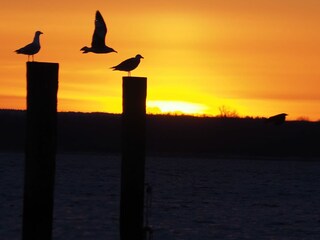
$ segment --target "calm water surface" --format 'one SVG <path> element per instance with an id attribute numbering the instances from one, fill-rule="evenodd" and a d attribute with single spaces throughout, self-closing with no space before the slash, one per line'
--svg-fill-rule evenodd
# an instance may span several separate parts
<path id="1" fill-rule="evenodd" d="M 320 162 L 303 161 L 247 160 L 172 158 L 147 157 L 146 180 L 153 187 L 152 204 L 149 221 L 154 231 L 153 240 L 181 240 L 244 239 L 320 239 L 320 212 L 319 208 L 320 196 Z M 76 155 L 66 154 L 57 156 L 57 160 L 53 240 L 118 239 L 120 176 L 120 156 L 94 155 Z M 21 239 L 21 222 L 23 183 L 23 154 L 0 153 L 0 239 Z"/>

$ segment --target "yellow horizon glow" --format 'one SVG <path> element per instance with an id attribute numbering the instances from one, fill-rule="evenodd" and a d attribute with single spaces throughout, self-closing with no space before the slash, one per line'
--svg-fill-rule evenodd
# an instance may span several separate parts
<path id="1" fill-rule="evenodd" d="M 197 115 L 202 115 L 207 114 L 208 107 L 203 104 L 193 103 L 182 101 L 157 100 L 153 101 L 147 101 L 147 112 L 153 114 L 176 114 Z"/>

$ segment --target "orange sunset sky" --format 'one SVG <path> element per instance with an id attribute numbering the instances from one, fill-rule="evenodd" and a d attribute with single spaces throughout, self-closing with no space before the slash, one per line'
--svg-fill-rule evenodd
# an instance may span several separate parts
<path id="1" fill-rule="evenodd" d="M 254 116 L 265 117 L 284 112 L 289 114 L 288 119 L 306 118 L 315 121 L 320 119 L 320 0 L 199 0 L 195 1 L 177 0 L 164 0 L 160 1 L 140 0 L 133 1 L 125 0 L 109 1 L 105 0 L 71 1 L 16 0 L 3 2 L 0 11 L 0 44 L 1 60 L 0 69 L 0 108 L 11 109 L 26 109 L 26 66 L 27 56 L 15 54 L 14 51 L 32 41 L 35 31 L 40 30 L 44 33 L 40 38 L 42 48 L 35 57 L 35 61 L 60 63 L 58 111 L 104 112 L 121 113 L 122 109 L 121 88 L 123 72 L 111 71 L 110 67 L 116 65 L 122 61 L 139 53 L 144 56 L 138 68 L 131 73 L 135 76 L 143 76 L 148 78 L 148 112 L 180 111 L 189 114 L 199 114 L 218 115 L 221 105 L 234 110 L 241 116 Z M 90 44 L 94 26 L 95 10 L 100 10 L 108 26 L 107 45 L 119 52 L 100 55 L 90 53 L 82 54 L 79 48 Z"/>

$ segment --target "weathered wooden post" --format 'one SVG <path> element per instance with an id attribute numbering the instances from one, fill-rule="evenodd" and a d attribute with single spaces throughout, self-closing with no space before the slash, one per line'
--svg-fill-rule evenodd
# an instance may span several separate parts
<path id="1" fill-rule="evenodd" d="M 27 62 L 27 126 L 26 139 L 25 162 L 24 196 L 23 209 L 23 225 L 22 240 L 50 240 L 52 237 L 52 227 L 54 188 L 55 162 L 56 147 L 57 113 L 58 69 L 59 71 L 59 63 Z"/>
<path id="2" fill-rule="evenodd" d="M 146 114 L 147 78 L 141 77 L 123 77 L 123 103 L 122 126 L 122 154 L 121 177 L 121 189 L 120 212 L 120 236 L 121 240 L 143 240 L 144 230 L 143 231 L 144 201 L 144 187 L 145 165 L 145 138 L 146 134 L 145 130 Z"/>

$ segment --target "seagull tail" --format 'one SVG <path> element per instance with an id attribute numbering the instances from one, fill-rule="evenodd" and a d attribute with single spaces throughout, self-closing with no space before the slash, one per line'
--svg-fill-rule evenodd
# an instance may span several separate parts
<path id="1" fill-rule="evenodd" d="M 22 54 L 21 49 L 16 50 L 14 52 L 18 53 L 16 54 L 21 54 L 21 52 Z"/>
<path id="2" fill-rule="evenodd" d="M 90 52 L 90 48 L 86 46 L 82 48 L 79 50 L 84 52 L 81 53 L 86 53 Z"/>

